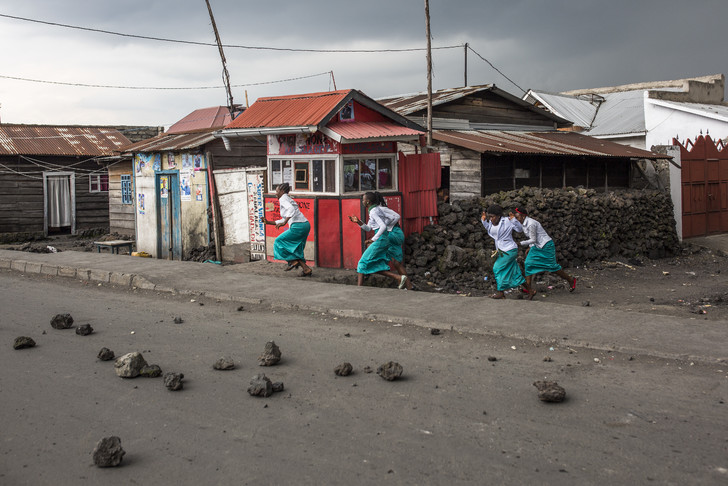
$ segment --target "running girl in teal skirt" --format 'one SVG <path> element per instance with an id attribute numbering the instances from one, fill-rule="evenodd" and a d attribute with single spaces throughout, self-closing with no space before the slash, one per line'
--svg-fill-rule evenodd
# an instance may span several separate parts
<path id="1" fill-rule="evenodd" d="M 497 292 L 490 297 L 496 299 L 505 299 L 505 290 L 523 285 L 525 281 L 517 262 L 518 247 L 513 238 L 512 231 L 522 232 L 523 228 L 518 220 L 503 218 L 503 209 L 497 205 L 491 205 L 486 212 L 483 212 L 481 217 L 482 223 L 490 236 L 494 239 L 497 254 L 497 258 L 493 266 L 493 270 L 497 286 Z"/>
<path id="2" fill-rule="evenodd" d="M 363 231 L 375 231 L 375 235 L 371 239 L 364 241 L 368 246 L 362 255 L 357 266 L 358 277 L 357 282 L 359 286 L 363 285 L 364 275 L 377 273 L 391 278 L 397 282 L 400 289 L 405 287 L 410 290 L 414 287 L 404 272 L 404 267 L 400 264 L 403 257 L 401 248 L 404 238 L 400 228 L 396 225 L 399 219 L 399 215 L 393 211 L 381 206 L 381 195 L 373 192 L 367 192 L 362 197 L 362 202 L 369 215 L 369 223 L 365 224 L 355 215 L 349 216 L 350 220 L 360 226 Z M 399 263 L 402 268 L 402 272 L 398 274 L 391 271 L 389 264 L 393 259 Z M 395 260 L 399 255 L 399 261 Z"/>
<path id="3" fill-rule="evenodd" d="M 310 224 L 300 211 L 298 205 L 288 194 L 290 186 L 287 182 L 277 186 L 276 195 L 279 201 L 281 219 L 274 221 L 265 219 L 265 223 L 279 228 L 288 224 L 289 229 L 276 237 L 274 244 L 274 259 L 287 261 L 288 265 L 284 271 L 288 271 L 300 266 L 302 270 L 299 276 L 309 278 L 312 274 L 312 270 L 306 263 L 304 252 L 307 238 L 310 231 Z"/>
<path id="4" fill-rule="evenodd" d="M 524 268 L 526 277 L 526 289 L 531 300 L 537 291 L 533 290 L 531 284 L 534 275 L 539 273 L 546 272 L 554 273 L 566 281 L 569 286 L 569 291 L 572 292 L 576 289 L 576 278 L 567 274 L 557 262 L 556 257 L 555 246 L 552 239 L 546 232 L 538 221 L 528 216 L 528 212 L 524 209 L 516 208 L 514 213 L 510 215 L 521 223 L 527 236 L 526 240 L 520 242 L 521 246 L 529 246 L 524 264 Z"/>

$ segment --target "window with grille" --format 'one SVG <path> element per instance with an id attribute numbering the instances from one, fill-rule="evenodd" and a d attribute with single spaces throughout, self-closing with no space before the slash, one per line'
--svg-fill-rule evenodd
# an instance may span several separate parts
<path id="1" fill-rule="evenodd" d="M 132 186 L 131 175 L 127 174 L 123 174 L 125 175 L 121 175 L 121 194 L 122 204 L 133 204 Z"/>

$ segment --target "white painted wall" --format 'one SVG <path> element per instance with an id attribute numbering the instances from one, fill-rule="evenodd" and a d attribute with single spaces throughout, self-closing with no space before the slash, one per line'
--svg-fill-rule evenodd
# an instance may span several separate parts
<path id="1" fill-rule="evenodd" d="M 157 258 L 157 212 L 155 192 L 155 180 L 154 176 L 142 176 L 135 176 L 135 189 L 136 233 L 136 245 L 137 251 L 144 251 Z M 139 194 L 143 194 L 145 203 L 144 213 L 140 214 L 139 201 Z"/>
<path id="2" fill-rule="evenodd" d="M 213 171 L 224 228 L 224 245 L 230 245 L 249 242 L 249 226 L 246 169 L 232 169 L 230 170 L 219 170 Z"/>
<path id="3" fill-rule="evenodd" d="M 673 138 L 677 136 L 682 143 L 687 139 L 693 140 L 700 135 L 701 131 L 703 135 L 709 134 L 714 141 L 728 137 L 728 120 L 721 120 L 677 110 L 671 107 L 661 106 L 659 100 L 645 99 L 645 122 L 647 130 L 646 143 L 647 148 L 656 145 L 671 145 Z"/>
<path id="4" fill-rule="evenodd" d="M 669 166 L 670 188 L 670 193 L 674 208 L 674 217 L 676 224 L 676 230 L 679 240 L 682 241 L 682 196 L 681 173 L 681 151 L 679 146 L 670 146 L 667 150 L 667 155 L 672 156 L 673 158 Z"/>

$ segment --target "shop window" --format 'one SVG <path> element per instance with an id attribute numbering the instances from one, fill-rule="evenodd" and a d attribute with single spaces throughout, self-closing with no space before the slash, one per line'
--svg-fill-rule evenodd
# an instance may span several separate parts
<path id="1" fill-rule="evenodd" d="M 98 192 L 108 192 L 108 174 L 91 174 L 89 177 L 89 192 L 95 193 Z"/>
<path id="2" fill-rule="evenodd" d="M 295 184 L 294 188 L 297 190 L 301 190 L 306 191 L 309 189 L 309 162 L 295 162 Z"/>
<path id="3" fill-rule="evenodd" d="M 122 204 L 133 204 L 132 186 L 131 175 L 125 174 L 121 176 L 121 196 Z"/>
<path id="4" fill-rule="evenodd" d="M 393 162 L 392 158 L 370 158 L 366 159 L 348 159 L 344 161 L 344 192 L 370 191 L 388 189 L 392 189 L 394 185 L 393 178 Z"/>
<path id="5" fill-rule="evenodd" d="M 294 191 L 307 192 L 321 192 L 334 193 L 336 190 L 335 180 L 336 182 L 335 160 L 309 160 L 300 159 L 296 160 L 270 160 L 270 177 L 271 185 L 270 190 L 273 191 L 277 185 L 285 182 L 289 183 Z"/>

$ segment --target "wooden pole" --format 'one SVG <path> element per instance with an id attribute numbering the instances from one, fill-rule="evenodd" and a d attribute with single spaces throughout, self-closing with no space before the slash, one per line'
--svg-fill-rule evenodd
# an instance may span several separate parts
<path id="1" fill-rule="evenodd" d="M 429 0 L 425 0 L 425 14 L 426 26 L 427 48 L 427 57 L 426 55 L 427 63 L 427 146 L 432 146 L 432 68 L 430 20 L 429 7 Z"/>
<path id="2" fill-rule="evenodd" d="M 216 259 L 217 261 L 221 261 L 221 237 L 222 225 L 220 219 L 220 212 L 219 201 L 216 189 L 216 185 L 214 180 L 213 167 L 213 160 L 211 152 L 207 151 L 206 154 L 209 190 L 211 201 L 210 201 L 212 210 L 214 238 Z"/>

